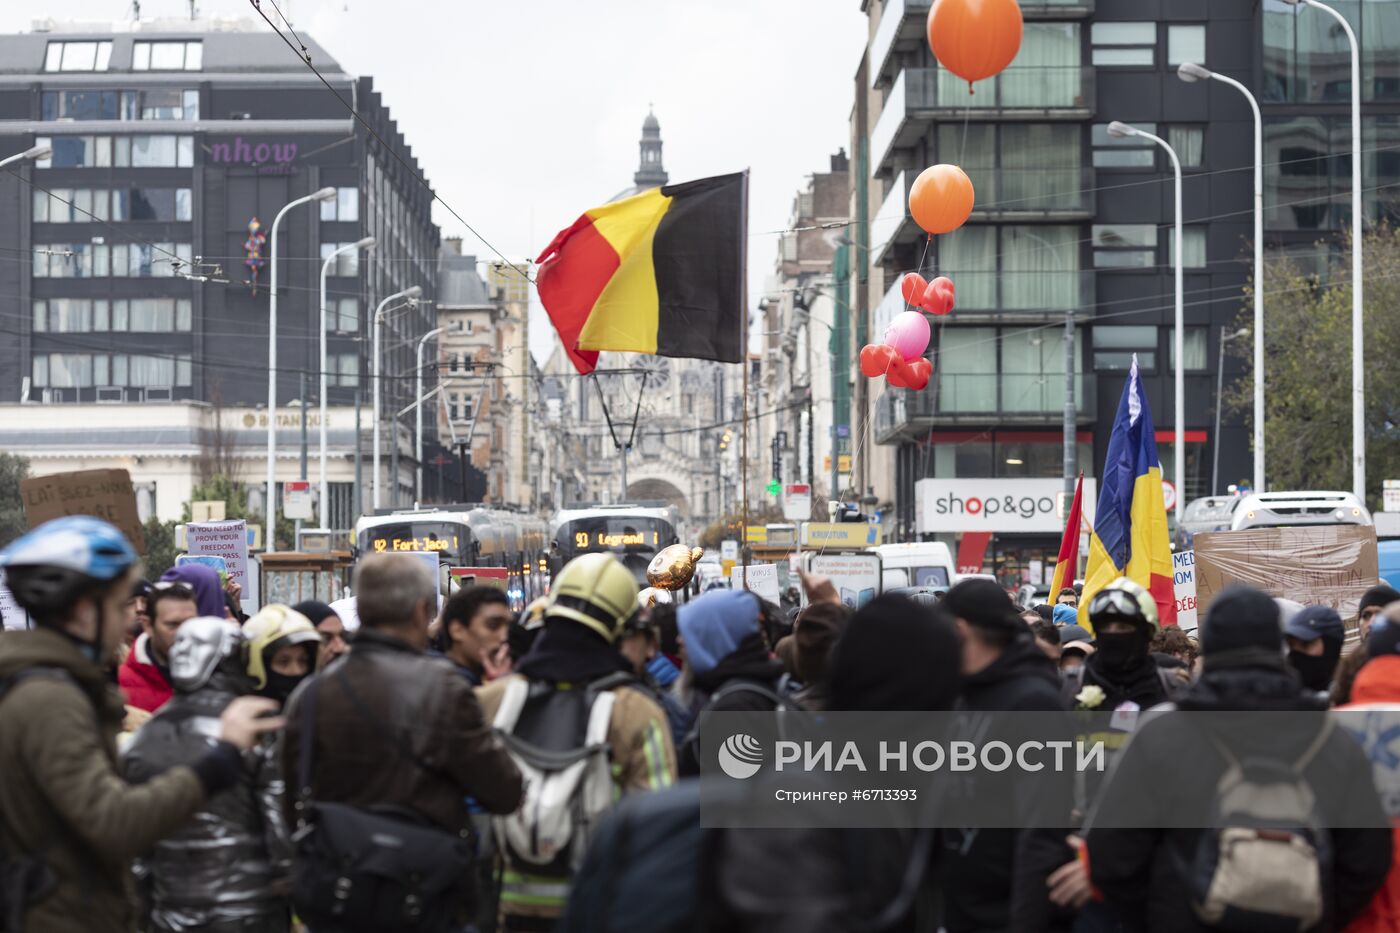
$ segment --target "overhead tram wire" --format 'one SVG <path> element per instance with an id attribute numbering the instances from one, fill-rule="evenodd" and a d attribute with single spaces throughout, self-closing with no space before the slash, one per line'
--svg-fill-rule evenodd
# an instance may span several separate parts
<path id="1" fill-rule="evenodd" d="M 353 117 L 413 179 L 430 192 L 434 201 L 440 204 L 469 232 L 509 267 L 532 285 L 536 281 L 527 272 L 520 269 L 463 217 L 405 160 L 397 152 L 356 109 L 325 77 L 316 67 L 304 45 L 298 50 L 261 8 L 260 0 L 250 0 L 251 5 L 268 25 L 346 109 Z"/>

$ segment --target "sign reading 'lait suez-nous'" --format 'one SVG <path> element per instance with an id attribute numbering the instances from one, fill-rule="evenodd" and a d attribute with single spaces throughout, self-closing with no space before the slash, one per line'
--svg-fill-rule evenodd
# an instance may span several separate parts
<path id="1" fill-rule="evenodd" d="M 915 483 L 916 505 L 916 530 L 921 533 L 981 531 L 1061 534 L 1064 526 L 1063 494 L 1065 482 L 1058 478 L 1016 479 L 924 479 Z M 1097 498 L 1097 485 L 1094 479 L 1086 478 L 1084 482 L 1083 509 L 1086 520 L 1092 524 Z"/>

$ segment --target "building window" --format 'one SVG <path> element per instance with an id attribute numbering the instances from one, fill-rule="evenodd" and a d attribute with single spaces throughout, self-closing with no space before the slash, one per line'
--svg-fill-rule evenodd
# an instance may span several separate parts
<path id="1" fill-rule="evenodd" d="M 1187 62 L 1202 64 L 1206 62 L 1205 28 L 1203 24 L 1183 25 L 1167 25 L 1168 55 L 1167 65 L 1174 67 Z"/>
<path id="2" fill-rule="evenodd" d="M 33 193 L 33 220 L 37 223 L 82 223 L 113 220 L 188 221 L 192 216 L 192 191 L 187 188 L 171 188 L 157 189 L 141 188 L 109 190 L 53 188 L 46 191 L 36 189 Z"/>
<path id="3" fill-rule="evenodd" d="M 77 243 L 73 244 L 38 244 L 34 245 L 33 274 L 36 278 L 141 277 L 173 277 L 176 273 L 177 260 L 186 269 L 192 260 L 192 246 L 186 243 L 128 244 Z"/>
<path id="4" fill-rule="evenodd" d="M 1151 66 L 1155 64 L 1156 26 L 1155 22 L 1097 22 L 1092 25 L 1091 37 L 1093 48 L 1092 61 L 1095 66 Z"/>
<path id="5" fill-rule="evenodd" d="M 461 322 L 462 329 L 462 333 L 468 335 L 474 334 L 474 320 L 469 317 Z"/>
<path id="6" fill-rule="evenodd" d="M 191 359 L 189 355 L 163 356 L 131 354 L 46 353 L 33 356 L 32 375 L 35 386 L 55 388 L 89 388 L 95 386 L 167 387 L 187 387 L 191 385 Z"/>
<path id="7" fill-rule="evenodd" d="M 1081 303 L 1081 277 L 1079 271 L 1079 227 L 1053 225 L 969 225 L 939 239 L 938 267 L 958 283 L 958 303 L 960 308 L 986 310 L 1059 310 L 1078 307 Z"/>
<path id="8" fill-rule="evenodd" d="M 1205 226 L 1183 226 L 1183 268 L 1198 269 L 1207 268 L 1207 232 Z M 1167 228 L 1168 256 L 1168 264 L 1174 268 L 1175 262 L 1175 235 L 1174 228 Z"/>
<path id="9" fill-rule="evenodd" d="M 468 394 L 461 395 L 462 410 L 461 420 L 466 421 L 472 420 L 474 416 L 474 400 L 472 395 Z"/>
<path id="10" fill-rule="evenodd" d="M 358 332 L 359 316 L 359 299 L 351 297 L 330 300 L 327 307 L 326 325 L 328 332 L 347 333 L 354 333 Z"/>
<path id="11" fill-rule="evenodd" d="M 1200 168 L 1203 164 L 1204 126 L 1174 125 L 1166 128 L 1166 140 L 1176 152 L 1183 169 Z"/>
<path id="12" fill-rule="evenodd" d="M 1094 224 L 1092 230 L 1092 240 L 1094 248 L 1094 264 L 1096 268 L 1150 268 L 1156 265 L 1157 227 L 1151 224 Z"/>
<path id="13" fill-rule="evenodd" d="M 124 98 L 132 98 L 135 92 L 87 90 L 44 91 L 41 100 L 41 119 L 45 121 L 68 120 L 114 120 L 126 117 L 121 107 Z"/>
<path id="14" fill-rule="evenodd" d="M 133 45 L 132 71 L 202 71 L 202 41 L 135 41 Z"/>
<path id="15" fill-rule="evenodd" d="M 358 201 L 358 189 L 351 187 L 342 187 L 337 189 L 337 198 L 321 202 L 320 211 L 320 219 L 324 221 L 355 221 L 359 220 Z"/>
<path id="16" fill-rule="evenodd" d="M 1126 371 L 1130 368 L 1134 352 L 1138 358 L 1140 370 L 1153 372 L 1156 368 L 1157 328 L 1153 326 L 1122 326 L 1096 325 L 1093 329 L 1092 341 L 1093 351 L 1093 367 L 1095 371 Z"/>
<path id="17" fill-rule="evenodd" d="M 129 136 L 70 136 L 36 137 L 36 145 L 51 145 L 53 152 L 49 159 L 41 160 L 36 163 L 37 168 L 93 167 L 192 167 L 194 162 L 193 136 L 155 135 L 133 135 Z"/>
<path id="18" fill-rule="evenodd" d="M 187 299 L 155 298 L 138 299 L 118 299 L 112 303 L 112 330 L 117 331 L 162 333 L 174 331 L 187 333 L 191 328 L 191 302 Z"/>
<path id="19" fill-rule="evenodd" d="M 1094 167 L 1116 168 L 1121 167 L 1154 167 L 1157 147 L 1155 143 L 1140 136 L 1118 137 L 1110 136 L 1107 131 L 1108 124 L 1095 124 L 1092 128 L 1093 162 Z M 1155 123 L 1133 123 L 1138 129 L 1157 134 L 1157 128 Z"/>
<path id="20" fill-rule="evenodd" d="M 199 116 L 199 104 L 198 91 L 191 89 L 152 89 L 139 92 L 140 96 L 139 118 L 143 120 L 197 120 Z"/>
<path id="21" fill-rule="evenodd" d="M 351 249 L 339 254 L 328 270 L 328 275 L 344 277 L 354 277 L 359 275 L 359 249 Z M 329 258 L 335 251 L 353 245 L 349 243 L 321 243 L 321 257 L 323 261 Z"/>
<path id="22" fill-rule="evenodd" d="M 187 332 L 191 331 L 192 303 L 189 299 L 161 298 L 120 299 L 114 301 L 67 298 L 35 300 L 33 307 L 33 331 L 42 333 L 123 332 L 139 332 L 158 333 Z"/>
<path id="23" fill-rule="evenodd" d="M 112 41 L 50 41 L 47 45 L 44 70 L 48 72 L 81 72 L 104 71 L 108 69 L 112 45 Z"/>
<path id="24" fill-rule="evenodd" d="M 1185 371 L 1206 371 L 1208 364 L 1208 341 L 1207 328 L 1188 326 L 1183 330 L 1184 366 Z M 1164 329 L 1167 336 L 1169 369 L 1175 370 L 1175 327 L 1169 327 Z"/>
<path id="25" fill-rule="evenodd" d="M 328 359 L 328 381 L 331 386 L 342 387 L 356 387 L 359 383 L 359 354 L 333 354 Z"/>

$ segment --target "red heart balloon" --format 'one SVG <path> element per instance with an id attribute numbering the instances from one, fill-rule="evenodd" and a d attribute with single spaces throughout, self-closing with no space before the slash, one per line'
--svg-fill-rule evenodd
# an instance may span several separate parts
<path id="1" fill-rule="evenodd" d="M 921 390 L 927 387 L 931 375 L 932 367 L 930 362 L 923 357 L 910 361 L 897 360 L 891 367 L 887 375 L 887 380 L 890 386 L 915 390 Z"/>
<path id="2" fill-rule="evenodd" d="M 876 378 L 886 374 L 893 362 L 898 358 L 898 354 L 893 348 L 883 344 L 871 344 L 862 348 L 860 355 L 861 371 L 867 378 Z"/>
<path id="3" fill-rule="evenodd" d="M 954 301 L 954 284 L 948 277 L 940 276 L 928 283 L 918 303 L 919 307 L 935 315 L 946 315 L 953 309 Z"/>
<path id="4" fill-rule="evenodd" d="M 902 296 L 907 304 L 918 306 L 928 286 L 926 280 L 917 273 L 908 273 L 903 278 L 901 285 Z"/>

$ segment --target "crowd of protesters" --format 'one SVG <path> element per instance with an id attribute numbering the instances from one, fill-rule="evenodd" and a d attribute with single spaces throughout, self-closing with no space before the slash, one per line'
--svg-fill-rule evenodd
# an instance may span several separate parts
<path id="1" fill-rule="evenodd" d="M 1398 787 L 1377 786 L 1371 764 L 1391 755 L 1388 734 L 1331 729 L 1325 709 L 1400 710 L 1400 593 L 1381 584 L 1363 592 L 1353 636 L 1334 609 L 1290 603 L 1241 586 L 1217 595 L 1197 637 L 1161 622 L 1151 595 L 1126 578 L 1087 595 L 1066 587 L 1053 603 L 1022 613 L 993 581 L 965 580 L 936 604 L 883 594 L 856 611 L 842 605 L 829 582 L 811 578 L 794 614 L 733 589 L 641 607 L 633 574 L 608 553 L 581 556 L 553 577 L 550 595 L 517 617 L 503 591 L 480 586 L 455 591 L 440 606 L 439 581 L 412 555 L 367 555 L 355 566 L 352 626 L 324 602 L 264 606 L 250 617 L 216 571 L 192 563 L 145 582 L 137 554 L 112 525 L 77 516 L 43 524 L 0 551 L 8 587 L 34 626 L 0 636 L 0 931 L 283 933 L 382 930 L 467 931 L 973 931 L 1400 930 Z M 1061 712 L 1112 712 L 1111 769 L 1067 793 L 1061 829 L 703 829 L 694 780 L 713 751 L 700 745 L 700 718 L 715 712 Z M 1226 807 L 1232 786 L 1256 778 L 1262 762 L 1275 764 L 1276 826 L 1123 828 L 1090 816 L 1148 800 L 1163 813 Z M 1261 729 L 1228 747 L 1161 710 L 1319 714 L 1314 732 L 1295 741 Z M 1311 784 L 1332 786 L 1370 822 L 1329 826 L 1326 800 L 1290 811 L 1288 793 Z M 1008 798 L 1009 812 L 1036 804 Z"/>

